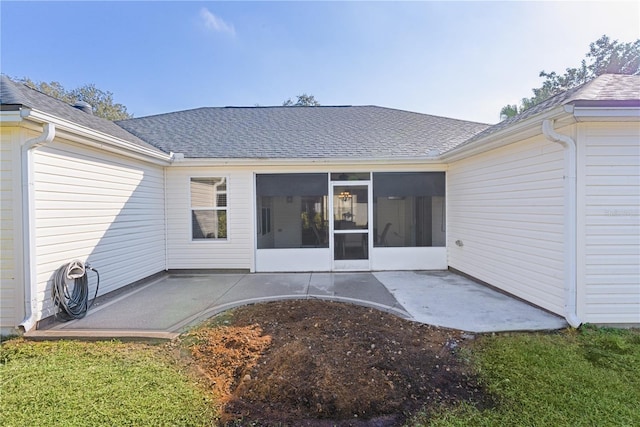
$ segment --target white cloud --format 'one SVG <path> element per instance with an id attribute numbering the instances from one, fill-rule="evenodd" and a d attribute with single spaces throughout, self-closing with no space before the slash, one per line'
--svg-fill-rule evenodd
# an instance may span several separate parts
<path id="1" fill-rule="evenodd" d="M 215 32 L 226 33 L 235 36 L 236 33 L 233 25 L 226 22 L 221 18 L 217 16 L 210 11 L 206 8 L 202 8 L 200 11 L 200 16 L 204 24 L 207 29 Z"/>

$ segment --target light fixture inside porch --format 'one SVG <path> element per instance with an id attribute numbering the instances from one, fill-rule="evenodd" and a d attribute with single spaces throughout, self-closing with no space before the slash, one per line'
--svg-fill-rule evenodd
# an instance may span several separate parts
<path id="1" fill-rule="evenodd" d="M 352 196 L 349 191 L 343 191 L 339 194 L 339 198 L 344 202 L 346 202 L 352 198 Z"/>

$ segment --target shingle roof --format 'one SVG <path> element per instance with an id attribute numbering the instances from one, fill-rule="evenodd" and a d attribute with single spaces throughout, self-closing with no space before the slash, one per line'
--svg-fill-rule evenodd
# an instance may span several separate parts
<path id="1" fill-rule="evenodd" d="M 152 149 L 157 152 L 157 149 L 124 129 L 113 122 L 84 112 L 62 101 L 40 92 L 20 83 L 15 82 L 4 75 L 0 75 L 0 104 L 4 106 L 22 106 L 35 109 L 86 127 L 143 147 Z"/>
<path id="2" fill-rule="evenodd" d="M 492 126 L 477 134 L 461 145 L 465 145 L 488 136 L 532 117 L 550 110 L 558 106 L 571 104 L 575 105 L 590 106 L 606 105 L 611 106 L 627 106 L 631 105 L 640 106 L 640 76 L 630 75 L 604 74 L 584 84 L 556 95 L 517 115 Z"/>
<path id="3" fill-rule="evenodd" d="M 482 139 L 561 105 L 592 106 L 640 106 L 640 76 L 624 75 L 603 75 L 583 85 L 554 96 L 519 115 L 492 126 L 484 124 L 374 106 L 272 107 L 209 107 L 113 122 L 87 114 L 65 103 L 2 76 L 0 88 L 0 104 L 31 107 L 110 135 L 146 147 L 154 147 L 167 153 L 171 152 L 182 153 L 189 158 L 273 158 L 326 159 L 337 158 L 402 159 L 431 157 Z"/>
<path id="4" fill-rule="evenodd" d="M 166 152 L 179 152 L 190 158 L 358 158 L 389 159 L 423 157 L 441 153 L 461 143 L 489 125 L 373 106 L 321 106 L 317 107 L 222 107 L 202 108 L 116 122 L 122 127 Z"/>
<path id="5" fill-rule="evenodd" d="M 577 91 L 573 93 L 567 103 L 579 103 L 585 101 L 601 102 L 612 101 L 619 101 L 623 103 L 626 101 L 640 101 L 640 75 L 604 74 L 589 82 L 579 87 Z"/>

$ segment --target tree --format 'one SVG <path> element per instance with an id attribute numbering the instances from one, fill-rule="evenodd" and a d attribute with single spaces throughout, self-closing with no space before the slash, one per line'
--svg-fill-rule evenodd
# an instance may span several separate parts
<path id="1" fill-rule="evenodd" d="M 500 112 L 500 116 L 501 120 L 503 120 L 509 117 L 513 117 L 519 113 L 519 109 L 517 105 L 515 104 L 511 104 L 503 107 Z"/>
<path id="2" fill-rule="evenodd" d="M 590 49 L 578 68 L 567 68 L 564 74 L 560 75 L 555 72 L 546 73 L 543 69 L 538 76 L 545 78 L 541 87 L 532 89 L 534 96 L 530 98 L 523 98 L 519 107 L 515 105 L 507 105 L 501 109 L 501 118 L 511 117 L 528 109 L 559 93 L 571 89 L 587 82 L 603 74 L 609 73 L 614 74 L 640 75 L 640 39 L 627 43 L 621 43 L 616 40 L 612 41 L 604 34 L 601 38 L 590 44 Z"/>
<path id="3" fill-rule="evenodd" d="M 67 103 L 72 105 L 79 101 L 86 102 L 92 106 L 93 114 L 99 117 L 112 121 L 132 118 L 134 116 L 128 113 L 125 105 L 118 103 L 114 103 L 113 96 L 111 92 L 98 89 L 94 84 L 88 84 L 71 90 L 67 90 L 58 82 L 53 81 L 49 83 L 43 82 L 35 82 L 28 78 L 17 79 L 24 84 L 34 89 Z"/>
<path id="4" fill-rule="evenodd" d="M 290 98 L 283 102 L 282 106 L 320 106 L 320 102 L 316 101 L 313 95 L 308 95 L 306 93 L 297 96 L 297 100 L 294 104 Z"/>

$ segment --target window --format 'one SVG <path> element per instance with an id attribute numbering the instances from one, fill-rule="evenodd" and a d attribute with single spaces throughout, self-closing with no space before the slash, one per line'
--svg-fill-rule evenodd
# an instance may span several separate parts
<path id="1" fill-rule="evenodd" d="M 192 240 L 217 239 L 227 239 L 227 181 L 225 177 L 209 177 L 205 178 L 192 178 L 190 183 L 191 201 Z"/>
<path id="2" fill-rule="evenodd" d="M 375 234 L 374 247 L 428 247 L 445 246 L 445 172 L 403 172 L 401 173 L 373 173 L 374 214 Z"/>
<path id="3" fill-rule="evenodd" d="M 308 248 L 328 248 L 328 175 L 321 173 L 299 174 L 256 174 L 257 208 L 257 249 Z"/>
<path id="4" fill-rule="evenodd" d="M 331 181 L 352 181 L 356 180 L 369 181 L 370 179 L 370 172 L 342 172 L 340 173 L 331 173 Z"/>

